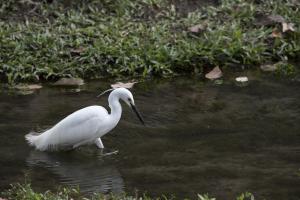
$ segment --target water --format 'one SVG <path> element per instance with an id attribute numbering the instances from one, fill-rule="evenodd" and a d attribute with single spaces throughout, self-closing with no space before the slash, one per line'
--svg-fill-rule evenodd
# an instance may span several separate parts
<path id="1" fill-rule="evenodd" d="M 195 198 L 197 194 L 208 193 L 219 199 L 232 199 L 237 195 L 246 191 L 253 192 L 258 199 L 300 199 L 300 83 L 269 78 L 261 76 L 257 78 L 250 77 L 250 84 L 246 87 L 238 87 L 229 78 L 221 85 L 201 81 L 196 78 L 180 78 L 158 81 L 148 81 L 136 85 L 133 91 L 136 103 L 145 119 L 147 127 L 142 126 L 129 108 L 125 104 L 122 120 L 114 130 L 103 138 L 104 145 L 107 147 L 106 152 L 119 151 L 117 155 L 105 156 L 93 146 L 81 148 L 70 152 L 48 153 L 34 151 L 24 142 L 24 135 L 31 130 L 44 129 L 56 123 L 65 116 L 78 109 L 89 105 L 98 104 L 107 106 L 107 97 L 95 98 L 95 96 L 108 87 L 114 81 L 98 81 L 89 83 L 79 90 L 64 88 L 45 87 L 39 91 L 29 95 L 21 95 L 13 91 L 2 90 L 0 94 L 0 178 L 0 190 L 8 188 L 10 183 L 24 182 L 24 176 L 30 179 L 35 190 L 42 191 L 49 189 L 56 189 L 58 185 L 71 186 L 80 185 L 82 192 L 91 193 L 96 191 L 105 193 L 112 192 L 116 193 L 125 192 L 132 194 L 137 190 L 141 193 L 146 192 L 152 196 L 162 195 Z"/>

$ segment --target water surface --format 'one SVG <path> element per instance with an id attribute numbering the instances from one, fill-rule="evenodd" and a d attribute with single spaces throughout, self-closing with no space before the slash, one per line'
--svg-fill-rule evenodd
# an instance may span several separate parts
<path id="1" fill-rule="evenodd" d="M 45 87 L 39 91 L 29 95 L 23 95 L 3 89 L 0 95 L 0 157 L 0 190 L 8 188 L 10 183 L 24 182 L 24 176 L 31 180 L 33 187 L 39 191 L 56 188 L 60 185 L 69 186 L 80 186 L 84 193 L 101 192 L 105 193 L 112 192 L 116 193 L 125 192 L 132 194 L 137 190 L 153 196 L 161 195 L 196 198 L 197 193 L 208 193 L 220 199 L 229 199 L 245 191 L 253 192 L 258 199 L 300 199 L 300 83 L 263 77 L 257 78 L 250 78 L 250 84 L 246 87 L 240 87 L 228 78 L 221 86 L 208 82 L 204 82 L 196 78 L 180 78 L 158 81 L 147 81 L 136 85 L 132 91 L 137 105 L 144 116 L 147 126 L 142 126 L 128 107 L 124 105 L 122 120 L 112 132 L 102 138 L 107 151 L 119 150 L 117 155 L 105 156 L 93 146 L 81 148 L 70 152 L 48 153 L 34 151 L 25 143 L 24 135 L 30 131 L 48 128 L 70 113 L 85 106 L 98 104 L 107 106 L 107 97 L 95 98 L 98 93 L 108 88 L 112 80 L 88 82 L 80 91 L 68 88 Z"/>

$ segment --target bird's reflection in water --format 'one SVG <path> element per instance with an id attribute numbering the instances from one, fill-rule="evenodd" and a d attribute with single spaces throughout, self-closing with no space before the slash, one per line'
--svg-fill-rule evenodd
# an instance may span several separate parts
<path id="1" fill-rule="evenodd" d="M 29 168 L 40 167 L 44 168 L 48 170 L 59 177 L 59 182 L 66 185 L 73 187 L 80 186 L 80 191 L 84 193 L 91 194 L 95 192 L 108 193 L 122 193 L 124 188 L 124 182 L 118 170 L 111 163 L 109 159 L 104 155 L 111 155 L 110 153 L 106 154 L 98 150 L 96 151 L 89 152 L 78 150 L 77 151 L 63 152 L 56 153 L 50 152 L 31 151 L 29 156 L 26 161 Z"/>

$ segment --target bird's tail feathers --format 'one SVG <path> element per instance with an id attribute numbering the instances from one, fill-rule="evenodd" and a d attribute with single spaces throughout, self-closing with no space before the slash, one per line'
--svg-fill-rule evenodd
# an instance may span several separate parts
<path id="1" fill-rule="evenodd" d="M 48 135 L 51 133 L 47 131 L 46 131 L 42 133 L 34 132 L 30 132 L 29 134 L 25 135 L 25 138 L 30 146 L 34 146 L 37 150 L 44 151 L 48 149 L 48 146 L 50 146 L 47 141 Z"/>
<path id="2" fill-rule="evenodd" d="M 36 146 L 37 140 L 38 142 L 39 136 L 40 134 L 37 132 L 31 131 L 29 134 L 25 135 L 25 138 L 30 146 Z"/>
<path id="3" fill-rule="evenodd" d="M 34 146 L 37 150 L 44 151 L 51 151 L 66 150 L 70 149 L 70 145 L 66 144 L 63 144 L 57 145 L 57 141 L 56 141 L 48 137 L 51 136 L 51 130 L 46 130 L 46 131 L 41 133 L 33 131 L 26 135 L 25 134 L 25 138 L 30 146 Z"/>

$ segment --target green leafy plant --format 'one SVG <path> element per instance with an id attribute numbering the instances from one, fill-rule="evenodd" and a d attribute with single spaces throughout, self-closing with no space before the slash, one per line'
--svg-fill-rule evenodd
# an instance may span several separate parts
<path id="1" fill-rule="evenodd" d="M 111 194 L 107 194 L 105 195 L 100 193 L 96 193 L 87 197 L 81 193 L 79 189 L 75 189 L 62 187 L 55 192 L 48 191 L 41 193 L 36 192 L 32 189 L 31 184 L 25 183 L 23 184 L 12 184 L 10 189 L 6 190 L 1 193 L 1 196 L 10 200 L 68 200 L 74 199 L 89 200 L 106 200 L 104 199 L 119 200 L 160 200 L 177 199 L 174 197 L 167 198 L 169 197 L 163 195 L 160 197 L 151 197 L 145 194 L 141 195 L 136 194 L 135 196 L 132 196 L 124 194 L 117 194 L 119 195 Z M 254 196 L 251 193 L 247 192 L 242 194 L 235 199 L 239 200 L 254 200 Z M 216 200 L 216 198 L 209 197 L 207 194 L 202 195 L 198 194 L 196 199 L 203 200 Z"/>
<path id="2" fill-rule="evenodd" d="M 223 1 L 217 6 L 200 7 L 185 15 L 179 12 L 176 4 L 171 5 L 165 0 L 136 0 L 132 1 L 110 0 L 99 1 L 93 0 L 82 1 L 76 0 L 70 2 L 67 6 L 57 0 L 51 3 L 44 1 L 20 1 L 8 0 L 0 8 L 0 17 L 4 20 L 0 21 L 0 77 L 11 85 L 21 81 L 28 81 L 55 80 L 61 77 L 97 78 L 107 76 L 171 76 L 175 74 L 190 73 L 202 73 L 206 67 L 219 66 L 226 68 L 237 68 L 244 69 L 254 67 L 266 62 L 296 59 L 300 57 L 300 39 L 298 27 L 294 26 L 296 30 L 283 33 L 282 37 L 272 37 L 273 28 L 280 28 L 280 24 L 266 25 L 257 25 L 260 19 L 255 16 L 260 15 L 279 15 L 288 22 L 300 25 L 300 16 L 299 7 L 293 2 L 282 0 L 277 1 L 273 0 L 259 4 L 244 0 L 229 0 Z M 197 32 L 190 32 L 189 28 L 197 25 L 202 28 Z"/>

